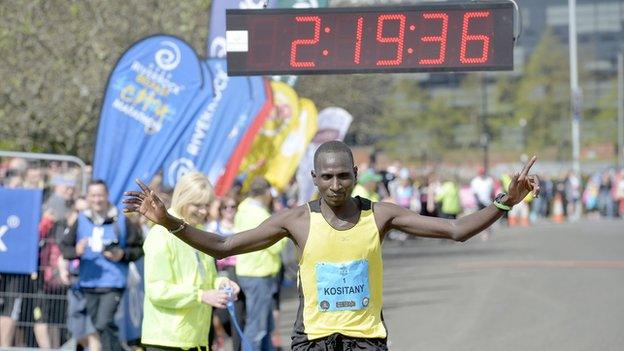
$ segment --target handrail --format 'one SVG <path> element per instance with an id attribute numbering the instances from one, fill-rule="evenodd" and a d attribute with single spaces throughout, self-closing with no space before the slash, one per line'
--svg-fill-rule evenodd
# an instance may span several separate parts
<path id="1" fill-rule="evenodd" d="M 43 160 L 64 161 L 76 163 L 80 166 L 82 175 L 81 186 L 82 194 L 86 194 L 87 180 L 86 163 L 81 159 L 75 156 L 69 155 L 63 155 L 43 153 L 23 152 L 0 150 L 0 157 L 16 157 L 30 159 Z"/>

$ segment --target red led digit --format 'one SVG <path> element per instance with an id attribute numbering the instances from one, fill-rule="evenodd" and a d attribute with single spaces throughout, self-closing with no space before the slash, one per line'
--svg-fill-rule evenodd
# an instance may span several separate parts
<path id="1" fill-rule="evenodd" d="M 359 64 L 360 64 L 361 50 L 362 37 L 363 27 L 363 17 L 359 17 L 357 21 L 356 38 L 355 48 L 354 53 L 354 63 Z"/>
<path id="2" fill-rule="evenodd" d="M 464 14 L 463 19 L 460 53 L 460 62 L 464 64 L 470 64 L 483 63 L 488 60 L 489 52 L 489 47 L 490 37 L 484 34 L 474 35 L 468 34 L 468 29 L 471 18 L 482 18 L 489 17 L 490 13 L 489 11 L 479 11 L 475 12 L 468 12 Z M 466 50 L 468 41 L 482 41 L 482 52 L 480 57 L 466 57 Z"/>
<path id="3" fill-rule="evenodd" d="M 291 44 L 290 61 L 290 67 L 300 68 L 315 67 L 316 65 L 314 61 L 297 61 L 297 46 L 302 45 L 314 45 L 318 43 L 320 36 L 321 20 L 319 16 L 296 16 L 295 19 L 298 22 L 314 22 L 314 37 L 306 39 L 299 39 L 293 40 Z"/>
<path id="4" fill-rule="evenodd" d="M 395 43 L 397 46 L 395 59 L 389 60 L 378 60 L 376 64 L 378 66 L 393 66 L 400 65 L 403 60 L 403 54 L 405 23 L 405 15 L 401 14 L 386 14 L 378 17 L 377 26 L 377 31 L 376 38 L 378 42 L 383 43 Z M 398 36 L 392 37 L 383 37 L 383 28 L 385 21 L 396 21 L 397 19 L 399 22 L 399 31 Z"/>
<path id="5" fill-rule="evenodd" d="M 439 46 L 440 45 L 438 58 L 434 59 L 423 59 L 419 60 L 419 64 L 427 65 L 442 64 L 445 62 L 446 49 L 448 29 L 448 13 L 424 13 L 423 16 L 426 20 L 427 19 L 441 20 L 441 34 L 437 36 L 425 36 L 421 38 L 421 41 L 426 42 L 439 42 Z"/>

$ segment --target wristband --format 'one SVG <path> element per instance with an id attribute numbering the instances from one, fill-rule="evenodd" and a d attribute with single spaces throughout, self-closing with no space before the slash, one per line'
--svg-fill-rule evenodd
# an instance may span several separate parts
<path id="1" fill-rule="evenodd" d="M 504 204 L 501 201 L 502 198 L 507 195 L 507 193 L 503 193 L 505 192 L 498 194 L 494 200 L 493 203 L 498 209 L 506 211 L 510 211 L 512 207 Z"/>
<path id="2" fill-rule="evenodd" d="M 168 231 L 174 235 L 184 230 L 188 225 L 188 223 L 187 222 L 183 220 L 180 224 L 178 228 L 171 230 Z"/>

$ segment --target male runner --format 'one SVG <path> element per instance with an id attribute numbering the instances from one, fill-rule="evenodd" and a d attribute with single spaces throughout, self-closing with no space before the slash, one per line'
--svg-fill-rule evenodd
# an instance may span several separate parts
<path id="1" fill-rule="evenodd" d="M 392 228 L 416 236 L 452 239 L 456 241 L 466 241 L 493 223 L 530 192 L 537 196 L 540 190 L 537 177 L 528 173 L 536 158 L 532 158 L 519 173 L 515 175 L 507 193 L 500 194 L 493 204 L 477 212 L 455 220 L 426 217 L 394 204 L 381 202 L 373 203 L 367 199 L 351 196 L 357 177 L 357 171 L 350 148 L 340 141 L 330 141 L 321 145 L 314 155 L 314 169 L 311 173 L 321 198 L 299 207 L 273 215 L 257 227 L 226 238 L 210 233 L 203 232 L 168 214 L 165 207 L 152 190 L 139 181 L 142 192 L 126 192 L 126 212 L 139 212 L 154 222 L 168 228 L 170 232 L 197 249 L 217 258 L 254 251 L 268 247 L 288 236 L 297 247 L 300 266 L 299 279 L 300 303 L 292 339 L 293 351 L 312 350 L 386 350 L 387 331 L 382 319 L 382 272 L 381 241 Z"/>

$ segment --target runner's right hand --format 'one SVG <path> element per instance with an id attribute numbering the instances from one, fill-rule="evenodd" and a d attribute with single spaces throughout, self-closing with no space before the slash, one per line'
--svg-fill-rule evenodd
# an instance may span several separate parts
<path id="1" fill-rule="evenodd" d="M 138 212 L 153 222 L 160 225 L 164 224 L 167 218 L 167 213 L 166 208 L 161 199 L 156 195 L 154 191 L 147 186 L 142 181 L 137 179 L 136 181 L 141 189 L 141 192 L 133 191 L 129 191 L 124 193 L 125 198 L 123 202 L 125 206 L 124 212 L 129 213 Z"/>

